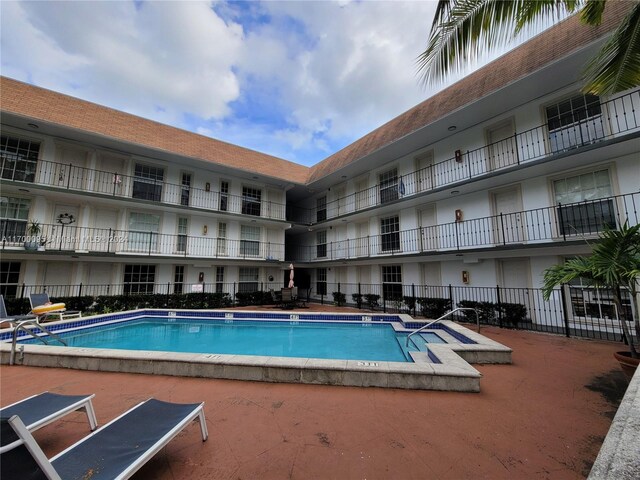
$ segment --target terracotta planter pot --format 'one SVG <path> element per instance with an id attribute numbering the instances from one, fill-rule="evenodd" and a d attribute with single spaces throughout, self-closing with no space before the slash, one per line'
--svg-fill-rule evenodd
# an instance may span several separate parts
<path id="1" fill-rule="evenodd" d="M 632 378 L 637 368 L 640 363 L 640 358 L 632 358 L 630 352 L 625 351 L 623 352 L 615 352 L 614 356 L 619 363 L 623 371 L 627 376 L 630 380 Z"/>

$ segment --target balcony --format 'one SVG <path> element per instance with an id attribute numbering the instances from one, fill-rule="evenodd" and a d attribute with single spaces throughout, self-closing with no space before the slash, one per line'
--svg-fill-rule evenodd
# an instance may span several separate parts
<path id="1" fill-rule="evenodd" d="M 472 150 L 461 152 L 450 158 L 427 167 L 398 177 L 396 183 L 390 186 L 387 182 L 326 203 L 318 213 L 314 208 L 308 211 L 296 210 L 292 221 L 303 223 L 317 223 L 378 206 L 394 201 L 428 193 L 428 192 L 488 176 L 495 172 L 525 163 L 539 160 L 575 150 L 620 136 L 640 131 L 640 89 L 600 104 L 600 113 L 568 125 L 550 131 L 547 123 L 516 134 L 503 140 Z"/>
<path id="2" fill-rule="evenodd" d="M 11 251 L 23 251 L 25 242 L 46 242 L 43 249 L 47 252 L 68 252 L 94 254 L 144 256 L 163 256 L 176 258 L 239 259 L 247 259 L 259 261 L 284 261 L 284 244 L 266 242 L 197 236 L 173 235 L 150 232 L 77 227 L 72 225 L 48 224 L 43 225 L 41 235 L 34 240 L 23 233 L 26 229 L 26 221 L 20 225 L 16 221 L 4 222 L 1 249 L 7 253 Z"/>
<path id="3" fill-rule="evenodd" d="M 595 200 L 490 216 L 462 221 L 331 242 L 317 246 L 299 246 L 293 251 L 287 251 L 287 261 L 310 262 L 380 257 L 412 255 L 428 253 L 453 252 L 520 245 L 528 246 L 569 241 L 578 241 L 595 236 L 605 228 L 615 228 L 627 221 L 633 225 L 640 223 L 640 213 L 637 209 L 640 204 L 640 192 Z"/>
<path id="4" fill-rule="evenodd" d="M 125 175 L 118 172 L 110 172 L 86 168 L 74 165 L 39 160 L 35 169 L 32 164 L 27 165 L 19 156 L 6 153 L 1 154 L 1 180 L 25 183 L 73 192 L 84 192 L 112 198 L 121 198 L 139 200 L 167 205 L 181 206 L 210 211 L 229 213 L 282 221 L 286 220 L 286 205 L 269 201 L 258 201 L 254 198 L 248 199 L 244 196 L 160 181 L 151 179 Z"/>

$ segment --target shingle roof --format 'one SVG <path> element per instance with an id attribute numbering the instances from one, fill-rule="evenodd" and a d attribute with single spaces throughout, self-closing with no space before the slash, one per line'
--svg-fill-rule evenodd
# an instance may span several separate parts
<path id="1" fill-rule="evenodd" d="M 629 9 L 631 2 L 609 2 L 601 25 L 597 27 L 590 27 L 580 24 L 579 18 L 575 15 L 552 27 L 513 50 L 395 118 L 312 167 L 308 181 L 313 182 L 374 152 L 470 103 L 528 75 L 554 61 L 562 58 L 573 51 L 594 41 L 619 25 L 622 18 Z"/>
<path id="2" fill-rule="evenodd" d="M 297 183 L 305 183 L 309 171 L 308 167 L 265 154 L 149 120 L 52 91 L 24 83 L 5 77 L 0 77 L 1 110 L 39 121 L 66 126 L 90 133 L 182 156 L 191 157 L 253 173 L 260 174 Z"/>
<path id="3" fill-rule="evenodd" d="M 491 63 L 395 118 L 346 147 L 310 168 L 285 160 L 156 122 L 8 78 L 0 76 L 0 90 L 1 110 L 36 120 L 67 126 L 82 131 L 178 155 L 190 157 L 233 168 L 301 184 L 313 182 L 374 152 L 470 103 L 530 74 L 603 36 L 618 25 L 632 2 L 609 2 L 601 25 L 597 27 L 580 26 L 578 16 L 573 16 L 549 29 Z"/>

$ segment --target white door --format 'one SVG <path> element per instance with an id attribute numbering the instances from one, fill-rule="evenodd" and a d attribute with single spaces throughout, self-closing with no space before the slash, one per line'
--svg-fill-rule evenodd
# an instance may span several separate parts
<path id="1" fill-rule="evenodd" d="M 419 192 L 431 190 L 435 187 L 434 177 L 433 156 L 433 151 L 429 151 L 416 157 L 415 162 L 417 182 L 416 189 Z"/>
<path id="2" fill-rule="evenodd" d="M 420 217 L 419 220 L 419 224 L 421 232 L 421 246 L 420 244 L 421 251 L 433 251 L 438 249 L 439 245 L 439 230 L 437 225 L 436 216 L 435 203 L 422 209 L 419 213 Z"/>
<path id="3" fill-rule="evenodd" d="M 501 260 L 499 263 L 499 275 L 501 287 L 500 292 L 500 303 L 521 304 L 527 308 L 527 317 L 535 322 L 535 312 L 532 307 L 532 292 L 530 288 L 531 282 L 530 264 L 529 259 L 523 258 L 521 259 L 513 259 Z"/>
<path id="4" fill-rule="evenodd" d="M 84 294 L 89 295 L 106 295 L 110 293 L 109 289 L 111 282 L 112 263 L 89 263 L 86 268 L 88 269 L 87 279 L 87 283 L 83 290 Z"/>
<path id="5" fill-rule="evenodd" d="M 517 156 L 516 145 L 514 136 L 515 132 L 513 122 L 509 120 L 490 127 L 487 131 L 487 140 L 489 144 L 488 148 L 489 162 L 489 169 L 494 170 L 513 165 L 517 163 Z"/>
<path id="6" fill-rule="evenodd" d="M 369 196 L 373 194 L 368 190 L 368 178 L 359 180 L 356 184 L 356 210 L 361 210 L 369 207 L 372 203 Z"/>
<path id="7" fill-rule="evenodd" d="M 495 215 L 493 224 L 494 232 L 494 243 L 499 244 L 506 244 L 521 243 L 525 241 L 525 228 L 523 220 L 521 197 L 520 188 L 511 188 L 499 191 L 493 193 L 493 202 Z"/>
<path id="8" fill-rule="evenodd" d="M 117 224 L 117 211 L 102 209 L 100 210 L 96 210 L 94 222 L 94 228 L 90 229 L 89 234 L 90 241 L 84 250 L 97 251 L 117 251 L 118 245 L 109 245 L 110 238 L 115 241 L 120 238 L 120 234 L 116 232 Z"/>
<path id="9" fill-rule="evenodd" d="M 361 257 L 365 257 L 370 255 L 369 234 L 369 222 L 364 222 L 357 225 L 357 235 L 355 248 L 355 252 L 356 256 Z"/>

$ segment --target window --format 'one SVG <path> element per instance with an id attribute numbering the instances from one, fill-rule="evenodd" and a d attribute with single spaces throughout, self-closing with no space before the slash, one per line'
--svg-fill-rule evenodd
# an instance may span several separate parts
<path id="1" fill-rule="evenodd" d="M 221 181 L 220 184 L 220 196 L 219 207 L 220 211 L 227 211 L 228 209 L 229 182 L 225 181 Z"/>
<path id="2" fill-rule="evenodd" d="M 384 299 L 392 301 L 402 299 L 402 280 L 401 265 L 387 265 L 382 267 L 382 271 L 383 293 Z"/>
<path id="3" fill-rule="evenodd" d="M 317 268 L 316 271 L 316 290 L 318 295 L 327 295 L 327 268 Z"/>
<path id="4" fill-rule="evenodd" d="M 317 249 L 317 258 L 323 258 L 327 256 L 327 234 L 326 230 L 316 231 Z"/>
<path id="5" fill-rule="evenodd" d="M 128 248 L 134 251 L 153 252 L 157 250 L 158 237 L 160 217 L 157 215 L 135 212 L 131 212 L 129 220 L 129 229 Z"/>
<path id="6" fill-rule="evenodd" d="M 317 199 L 316 200 L 316 214 L 317 218 L 316 221 L 319 222 L 326 220 L 327 216 L 327 208 L 326 204 L 327 202 L 327 198 L 328 197 L 324 196 Z"/>
<path id="7" fill-rule="evenodd" d="M 184 274 L 184 266 L 180 265 L 176 265 L 174 269 L 174 289 L 173 294 L 183 294 Z"/>
<path id="8" fill-rule="evenodd" d="M 599 97 L 588 94 L 586 95 L 578 95 L 571 98 L 546 107 L 546 112 L 551 151 L 555 153 L 590 143 L 603 138 L 604 132 L 601 114 L 602 112 Z"/>
<path id="9" fill-rule="evenodd" d="M 239 267 L 239 286 L 238 291 L 241 293 L 247 293 L 259 291 L 258 290 L 259 267 Z"/>
<path id="10" fill-rule="evenodd" d="M 0 153 L 2 160 L 1 178 L 5 179 L 28 182 L 34 182 L 39 153 L 40 143 L 2 135 L 0 138 Z"/>
<path id="11" fill-rule="evenodd" d="M 124 278 L 124 294 L 152 294 L 153 292 L 155 280 L 155 265 L 125 265 Z"/>
<path id="12" fill-rule="evenodd" d="M 614 203 L 612 198 L 612 189 L 608 170 L 605 169 L 556 180 L 553 183 L 556 202 L 562 205 L 558 207 L 559 232 L 562 236 L 591 233 L 597 233 L 606 227 L 616 228 Z"/>
<path id="13" fill-rule="evenodd" d="M 188 219 L 185 217 L 178 217 L 177 229 L 176 252 L 186 252 L 187 248 L 187 244 L 188 238 L 187 234 L 188 230 Z"/>
<path id="14" fill-rule="evenodd" d="M 183 173 L 182 176 L 181 191 L 181 195 L 180 204 L 183 206 L 189 206 L 190 197 L 191 179 L 191 174 Z"/>
<path id="15" fill-rule="evenodd" d="M 389 252 L 400 251 L 400 243 L 399 220 L 399 216 L 394 216 L 392 217 L 384 218 L 380 220 L 381 244 L 381 248 L 382 252 Z"/>
<path id="16" fill-rule="evenodd" d="M 13 298 L 16 296 L 18 287 L 21 267 L 21 262 L 0 262 L 0 293 L 6 298 Z"/>
<path id="17" fill-rule="evenodd" d="M 260 227 L 241 225 L 240 255 L 244 257 L 249 256 L 257 257 L 260 253 Z"/>
<path id="18" fill-rule="evenodd" d="M 164 176 L 164 172 L 163 168 L 150 166 L 141 164 L 135 164 L 133 190 L 132 197 L 140 199 L 154 201 L 158 202 L 161 201 Z"/>
<path id="19" fill-rule="evenodd" d="M 397 169 L 392 169 L 379 175 L 379 184 L 380 202 L 382 204 L 396 200 L 399 198 L 398 191 L 398 180 Z"/>
<path id="20" fill-rule="evenodd" d="M 216 268 L 216 285 L 215 289 L 216 293 L 223 293 L 224 289 L 224 267 L 220 266 Z"/>
<path id="21" fill-rule="evenodd" d="M 260 216 L 261 212 L 261 190 L 253 188 L 247 187 L 243 187 L 242 196 L 242 213 L 249 215 Z"/>
<path id="22" fill-rule="evenodd" d="M 10 197 L 1 197 L 0 206 L 0 230 L 3 242 L 24 242 L 28 220 L 30 207 L 30 200 L 26 199 Z"/>

